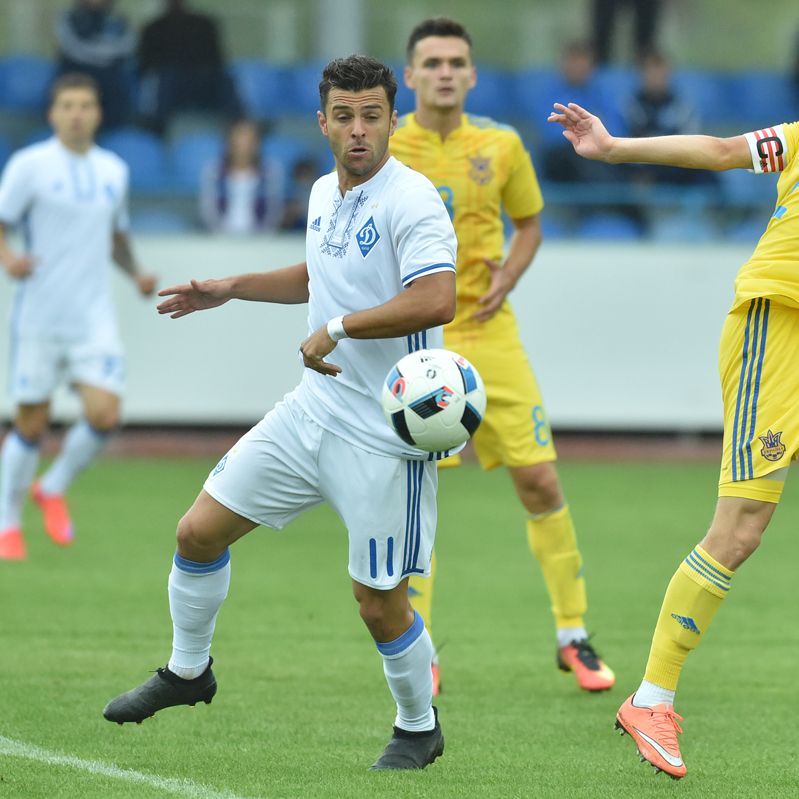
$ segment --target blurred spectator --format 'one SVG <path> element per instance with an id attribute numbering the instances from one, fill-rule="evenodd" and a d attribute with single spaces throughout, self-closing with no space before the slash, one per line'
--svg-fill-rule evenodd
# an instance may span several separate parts
<path id="1" fill-rule="evenodd" d="M 142 30 L 138 53 L 138 68 L 141 79 L 140 106 L 143 124 L 160 134 L 165 131 L 172 116 L 179 111 L 203 111 L 222 115 L 231 119 L 241 117 L 242 107 L 235 86 L 226 68 L 221 46 L 217 21 L 210 16 L 189 9 L 186 0 L 163 0 L 164 12 L 145 26 Z"/>
<path id="2" fill-rule="evenodd" d="M 290 185 L 283 218 L 281 226 L 284 230 L 305 231 L 307 224 L 307 215 L 308 203 L 312 187 L 320 175 L 317 165 L 312 159 L 299 159 L 292 169 Z"/>
<path id="3" fill-rule="evenodd" d="M 693 134 L 699 132 L 700 126 L 697 111 L 688 101 L 679 96 L 672 83 L 671 68 L 668 59 L 660 52 L 652 51 L 643 56 L 640 65 L 640 85 L 631 99 L 626 110 L 626 119 L 629 135 L 635 137 L 663 136 L 678 134 Z M 657 165 L 642 164 L 632 167 L 634 177 L 638 182 L 692 184 L 713 182 L 713 174 L 707 171 L 681 169 Z"/>
<path id="4" fill-rule="evenodd" d="M 221 162 L 209 164 L 202 177 L 199 201 L 202 221 L 209 230 L 234 234 L 247 234 L 278 229 L 283 218 L 284 186 L 282 167 L 274 162 L 264 163 L 260 153 L 260 131 L 256 123 L 248 120 L 241 120 L 232 125 L 227 135 L 224 155 Z"/>
<path id="5" fill-rule="evenodd" d="M 657 25 L 661 8 L 661 0 L 593 0 L 592 9 L 592 21 L 597 62 L 604 65 L 611 59 L 612 42 L 619 11 L 624 10 L 631 12 L 634 16 L 633 37 L 636 58 L 641 58 L 656 46 Z"/>
<path id="6" fill-rule="evenodd" d="M 103 117 L 102 126 L 105 130 L 122 126 L 129 120 L 132 103 L 131 81 L 132 69 L 131 57 L 135 46 L 135 37 L 125 17 L 112 11 L 116 0 L 75 0 L 72 9 L 61 14 L 57 19 L 55 32 L 57 45 L 59 50 L 56 76 L 76 72 L 90 75 L 99 85 Z"/>
<path id="7" fill-rule="evenodd" d="M 593 47 L 585 42 L 576 41 L 565 45 L 561 52 L 560 74 L 554 81 L 549 93 L 553 99 L 565 98 L 567 102 L 573 102 L 590 109 L 604 120 L 609 132 L 615 135 L 625 135 L 623 118 L 616 102 L 603 87 L 597 77 Z M 565 140 L 556 125 L 547 125 L 542 130 L 543 167 L 542 172 L 546 180 L 563 182 L 618 181 L 621 173 L 607 164 L 597 161 L 590 161 L 576 155 L 571 144 Z"/>

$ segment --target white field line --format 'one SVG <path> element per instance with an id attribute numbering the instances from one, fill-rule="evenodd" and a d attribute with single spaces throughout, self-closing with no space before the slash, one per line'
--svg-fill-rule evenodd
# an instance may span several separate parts
<path id="1" fill-rule="evenodd" d="M 63 766 L 76 769 L 93 774 L 147 785 L 189 799 L 245 799 L 227 791 L 219 791 L 210 787 L 186 779 L 166 778 L 129 769 L 120 768 L 113 765 L 93 760 L 87 760 L 46 750 L 31 744 L 5 737 L 0 735 L 0 755 L 23 758 L 54 766 Z"/>

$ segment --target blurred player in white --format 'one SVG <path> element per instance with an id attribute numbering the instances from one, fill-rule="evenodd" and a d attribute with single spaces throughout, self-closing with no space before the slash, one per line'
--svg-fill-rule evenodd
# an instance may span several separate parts
<path id="1" fill-rule="evenodd" d="M 124 364 L 111 293 L 111 259 L 133 278 L 143 296 L 153 293 L 155 278 L 139 271 L 128 240 L 127 190 L 128 168 L 118 157 L 93 143 L 100 120 L 99 90 L 91 77 L 75 73 L 60 77 L 52 87 L 49 120 L 55 135 L 45 142 L 22 149 L 11 158 L 0 180 L 0 263 L 17 285 L 10 320 L 10 392 L 16 407 L 13 429 L 5 436 L 0 453 L 0 560 L 22 560 L 27 554 L 21 527 L 23 497 L 33 481 L 39 459 L 39 441 L 48 427 L 50 398 L 60 381 L 66 379 L 80 394 L 84 414 L 67 433 L 61 452 L 31 492 L 44 515 L 45 530 L 56 544 L 67 545 L 73 540 L 73 528 L 63 495 L 75 476 L 92 462 L 119 419 L 120 396 L 124 383 Z M 13 250 L 6 239 L 7 227 L 19 225 L 24 239 L 24 255 Z"/>
<path id="2" fill-rule="evenodd" d="M 229 546 L 259 525 L 280 529 L 303 512 L 325 500 L 343 520 L 349 535 L 349 573 L 360 613 L 382 656 L 385 676 L 397 707 L 393 736 L 373 769 L 422 769 L 443 752 L 444 741 L 432 701 L 431 642 L 422 619 L 408 604 L 407 585 L 409 574 L 428 574 L 435 532 L 437 479 L 435 455 L 406 446 L 385 423 L 380 402 L 383 380 L 394 363 L 410 351 L 443 345 L 441 326 L 452 319 L 455 309 L 455 233 L 444 205 L 430 181 L 390 157 L 387 144 L 396 127 L 396 79 L 387 67 L 362 55 L 330 62 L 320 84 L 319 125 L 335 156 L 336 170 L 315 182 L 309 201 L 305 262 L 271 272 L 198 282 L 163 290 L 160 311 L 176 318 L 235 298 L 278 303 L 308 303 L 309 336 L 299 346 L 306 369 L 300 384 L 229 451 L 212 472 L 195 502 L 177 526 L 177 546 L 168 586 L 173 628 L 173 649 L 168 664 L 143 684 L 109 702 L 103 713 L 110 722 L 139 722 L 165 707 L 211 701 L 217 689 L 209 651 L 217 615 L 231 580 Z"/>

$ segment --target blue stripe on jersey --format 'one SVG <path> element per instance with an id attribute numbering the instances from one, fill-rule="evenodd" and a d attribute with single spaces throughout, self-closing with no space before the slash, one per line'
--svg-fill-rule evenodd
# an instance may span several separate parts
<path id="1" fill-rule="evenodd" d="M 751 478 L 746 472 L 744 437 L 745 438 L 752 394 L 755 359 L 754 354 L 758 348 L 760 332 L 760 324 L 762 305 L 762 298 L 757 298 L 755 302 L 755 311 L 752 325 L 751 344 L 751 352 L 747 352 L 748 363 L 746 381 L 739 434 L 739 443 L 738 452 L 734 453 L 739 466 L 739 479 L 746 479 Z"/>
<path id="2" fill-rule="evenodd" d="M 377 542 L 375 538 L 370 538 L 369 543 L 370 574 L 373 580 L 377 578 Z"/>
<path id="3" fill-rule="evenodd" d="M 757 412 L 757 404 L 759 395 L 763 364 L 765 355 L 770 305 L 770 300 L 764 298 L 763 303 L 764 308 L 761 327 L 760 346 L 757 363 L 751 411 L 751 418 L 749 431 L 746 444 L 746 448 L 748 471 L 748 475 L 749 479 L 753 479 L 753 475 L 752 449 L 751 445 L 754 438 Z"/>
<path id="4" fill-rule="evenodd" d="M 748 359 L 751 318 L 757 300 L 752 300 L 749 307 L 744 334 L 743 350 L 741 356 L 741 367 L 733 428 L 733 436 L 731 452 L 732 462 L 732 475 L 733 481 L 738 481 L 737 444 L 738 433 L 741 405 L 741 399 L 743 391 L 744 380 Z"/>
<path id="5" fill-rule="evenodd" d="M 454 264 L 448 263 L 438 263 L 421 268 L 410 274 L 403 279 L 403 285 L 406 285 L 410 282 L 427 273 L 434 271 L 456 271 Z"/>
<path id="6" fill-rule="evenodd" d="M 409 528 L 409 521 L 411 517 L 412 497 L 412 460 L 406 463 L 406 502 L 405 525 L 405 529 L 403 551 L 403 566 L 402 575 L 406 573 L 408 558 L 410 533 Z"/>
<path id="7" fill-rule="evenodd" d="M 394 656 L 400 654 L 409 648 L 421 635 L 425 628 L 423 619 L 417 611 L 414 611 L 414 619 L 411 626 L 397 638 L 389 642 L 382 643 L 375 641 L 377 648 L 382 655 L 387 656 Z"/>
<path id="8" fill-rule="evenodd" d="M 196 562 L 184 558 L 176 552 L 174 556 L 174 564 L 180 570 L 186 573 L 198 575 L 201 574 L 209 574 L 219 570 L 229 563 L 230 559 L 229 549 L 226 548 L 222 554 L 214 561 L 207 563 Z"/>
<path id="9" fill-rule="evenodd" d="M 394 573 L 394 566 L 393 562 L 394 554 L 394 539 L 392 535 L 387 538 L 387 551 L 386 558 L 387 570 L 387 574 L 390 578 Z"/>

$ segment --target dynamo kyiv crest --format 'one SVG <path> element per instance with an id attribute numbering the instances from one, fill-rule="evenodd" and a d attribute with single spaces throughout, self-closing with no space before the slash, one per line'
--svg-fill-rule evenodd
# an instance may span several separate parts
<path id="1" fill-rule="evenodd" d="M 363 256 L 366 257 L 380 239 L 380 235 L 376 228 L 373 217 L 370 217 L 356 235 L 356 240 Z"/>

